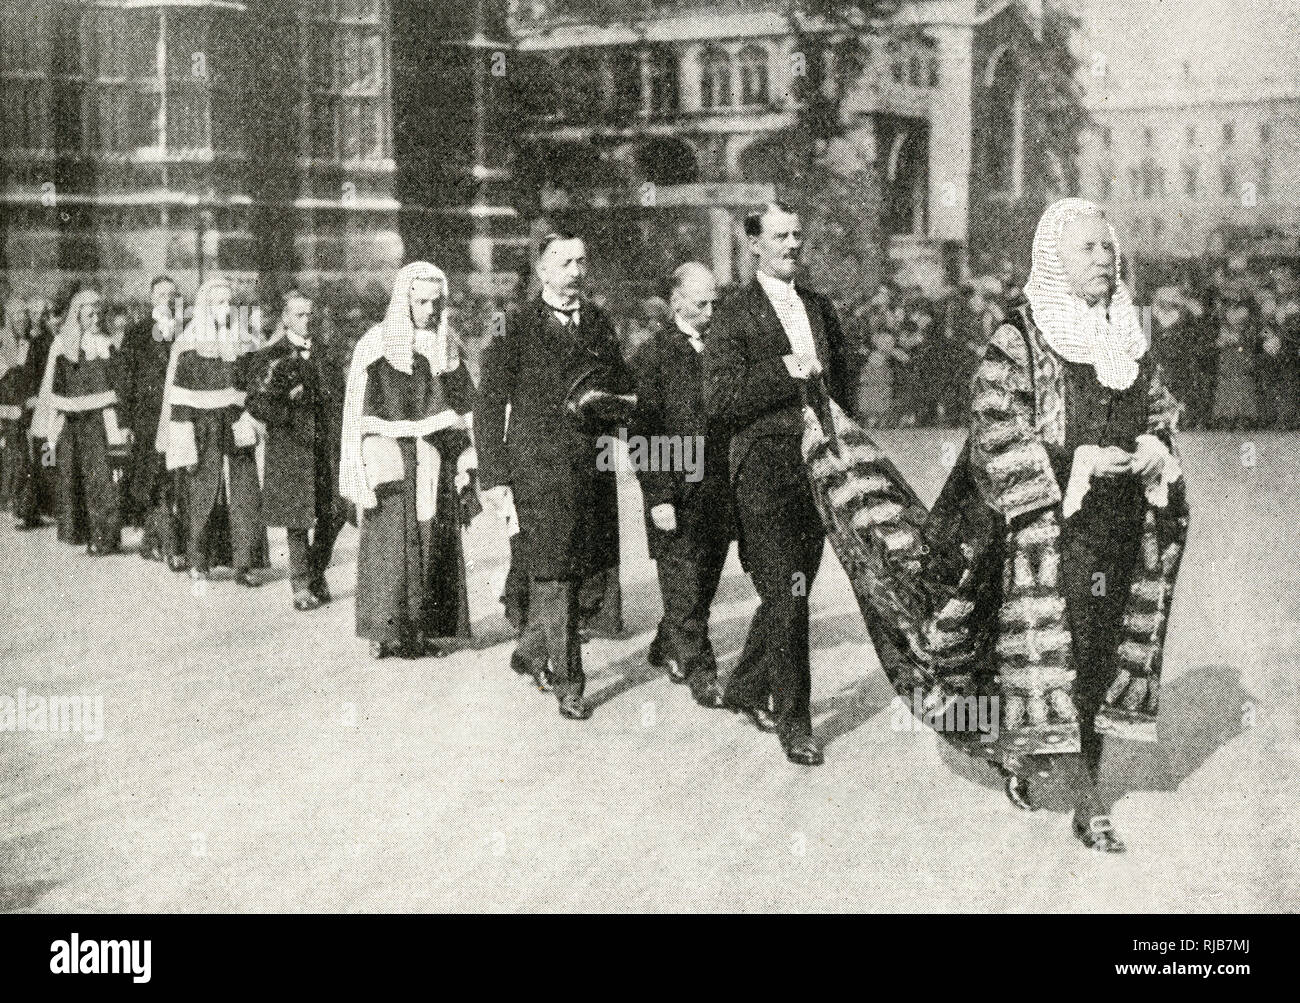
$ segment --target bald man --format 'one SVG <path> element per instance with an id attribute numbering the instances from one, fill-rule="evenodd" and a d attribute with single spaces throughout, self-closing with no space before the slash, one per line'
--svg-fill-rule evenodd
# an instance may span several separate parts
<path id="1" fill-rule="evenodd" d="M 647 656 L 651 665 L 667 668 L 672 681 L 688 684 L 696 701 L 704 707 L 722 708 L 724 698 L 717 681 L 717 663 L 708 635 L 710 609 L 733 535 L 726 435 L 709 436 L 704 405 L 703 356 L 717 294 L 713 273 L 702 264 L 689 262 L 676 269 L 671 299 L 672 324 L 654 333 L 632 360 L 637 378 L 638 412 L 634 432 L 644 442 L 628 455 L 643 457 L 637 472 L 643 496 L 649 554 L 656 562 L 664 613 Z"/>

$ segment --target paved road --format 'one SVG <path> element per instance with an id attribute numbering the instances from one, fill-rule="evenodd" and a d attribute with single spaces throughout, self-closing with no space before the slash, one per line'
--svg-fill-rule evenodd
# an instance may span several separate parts
<path id="1" fill-rule="evenodd" d="M 987 771 L 953 756 L 927 731 L 896 731 L 885 684 L 842 572 L 829 552 L 813 595 L 815 728 L 828 741 L 826 766 L 812 771 L 787 764 L 775 741 L 728 714 L 702 710 L 642 659 L 660 608 L 640 525 L 640 496 L 632 482 L 622 484 L 625 613 L 632 636 L 591 642 L 584 652 L 597 714 L 584 725 L 559 718 L 552 699 L 530 690 L 506 668 L 509 633 L 493 593 L 506 553 L 496 525 L 482 518 L 469 535 L 476 645 L 444 660 L 370 662 L 353 632 L 354 532 L 344 534 L 330 578 L 337 602 L 309 615 L 292 611 L 283 579 L 252 593 L 220 580 L 195 597 L 186 581 L 132 555 L 94 560 L 55 542 L 52 528 L 26 537 L 0 528 L 0 692 L 103 697 L 103 736 L 0 731 L 0 909 L 50 911 L 688 910 L 1145 911 L 1285 910 L 1300 906 L 1300 830 L 1296 795 L 1300 564 L 1295 531 L 1300 513 L 1296 438 L 1259 435 L 1254 466 L 1244 466 L 1235 438 L 1190 435 L 1183 440 L 1197 513 L 1168 649 L 1162 744 L 1117 749 L 1134 789 L 1114 813 L 1133 850 L 1124 858 L 1097 858 L 1071 840 L 1065 814 L 1014 812 Z M 886 436 L 888 449 L 927 498 L 938 492 L 948 433 L 903 431 Z M 735 660 L 755 598 L 732 555 L 713 622 L 725 672 Z M 282 536 L 272 535 L 277 566 L 285 563 Z"/>

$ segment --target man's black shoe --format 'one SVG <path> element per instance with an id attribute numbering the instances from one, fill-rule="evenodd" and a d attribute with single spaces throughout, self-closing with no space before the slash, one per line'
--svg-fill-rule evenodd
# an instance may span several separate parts
<path id="1" fill-rule="evenodd" d="M 512 653 L 510 662 L 512 670 L 518 674 L 532 679 L 534 683 L 541 692 L 549 693 L 553 691 L 553 675 L 544 665 L 540 668 L 533 668 L 518 650 Z"/>
<path id="2" fill-rule="evenodd" d="M 574 720 L 585 720 L 591 717 L 592 710 L 580 696 L 566 696 L 559 701 L 559 712 L 563 717 Z"/>
<path id="3" fill-rule="evenodd" d="M 815 740 L 810 737 L 797 740 L 786 746 L 785 751 L 788 760 L 799 765 L 810 766 L 822 765 L 824 761 L 822 750 Z"/>
<path id="4" fill-rule="evenodd" d="M 777 729 L 777 722 L 774 715 L 768 709 L 749 705 L 727 704 L 727 707 L 737 713 L 746 715 L 758 729 L 766 733 L 775 733 Z"/>
<path id="5" fill-rule="evenodd" d="M 1112 853 L 1125 853 L 1127 846 L 1113 828 L 1110 818 L 1104 815 L 1094 816 L 1084 822 L 1077 814 L 1072 821 L 1074 835 L 1088 848 L 1097 852 Z"/>
<path id="6" fill-rule="evenodd" d="M 702 683 L 693 683 L 691 687 L 694 699 L 700 706 L 711 709 L 720 709 L 725 707 L 723 692 L 715 679 Z"/>

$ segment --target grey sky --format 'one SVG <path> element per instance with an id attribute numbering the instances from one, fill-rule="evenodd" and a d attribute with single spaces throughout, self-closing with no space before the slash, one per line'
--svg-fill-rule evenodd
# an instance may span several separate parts
<path id="1" fill-rule="evenodd" d="M 1194 79 L 1243 84 L 1267 80 L 1300 82 L 1300 0 L 1127 0 L 1074 0 L 1071 7 L 1084 22 L 1078 41 L 1079 53 L 1087 62 L 1095 52 L 1105 53 L 1111 71 L 1107 83 L 1113 88 L 1156 87 L 1182 77 L 1184 61 L 1190 62 Z M 1096 80 L 1085 73 L 1084 83 L 1093 98 Z"/>

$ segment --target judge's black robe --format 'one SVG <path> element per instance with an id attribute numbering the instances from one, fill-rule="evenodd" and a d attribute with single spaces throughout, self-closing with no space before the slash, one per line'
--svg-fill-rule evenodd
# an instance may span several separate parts
<path id="1" fill-rule="evenodd" d="M 402 373 L 381 356 L 368 366 L 362 428 L 405 434 L 389 434 L 400 448 L 404 478 L 375 488 L 378 505 L 361 513 L 357 571 L 356 606 L 357 635 L 370 641 L 412 649 L 423 641 L 471 636 L 459 507 L 454 483 L 458 458 L 471 444 L 465 429 L 444 427 L 453 415 L 469 414 L 475 390 L 465 365 L 435 378 L 425 357 L 416 352 L 410 374 Z M 417 437 L 424 437 L 440 456 L 434 517 L 421 520 L 417 508 Z M 393 422 L 419 423 L 399 428 L 382 424 Z"/>
<path id="2" fill-rule="evenodd" d="M 237 445 L 233 428 L 244 414 L 241 363 L 203 356 L 191 349 L 183 349 L 177 361 L 173 381 L 171 420 L 175 436 L 177 426 L 191 426 L 196 464 L 184 480 L 184 500 L 187 511 L 187 549 L 191 566 L 202 571 L 228 563 L 240 571 L 265 565 L 266 532 L 261 520 L 260 491 L 254 445 Z M 228 523 L 230 545 L 228 561 L 222 545 L 223 523 Z"/>
<path id="3" fill-rule="evenodd" d="M 0 373 L 0 508 L 12 511 L 17 517 L 29 523 L 35 519 L 31 445 L 28 435 L 32 414 L 28 402 L 36 393 L 39 386 L 40 373 L 32 367 L 32 350 L 29 342 L 25 360 Z"/>
<path id="4" fill-rule="evenodd" d="M 88 544 L 105 553 L 120 548 L 121 528 L 120 486 L 124 456 L 119 450 L 111 450 L 107 435 L 106 412 L 111 409 L 121 428 L 129 428 L 119 409 L 125 386 L 125 371 L 120 353 L 111 348 L 109 358 L 88 359 L 80 351 L 76 363 L 61 353 L 54 363 L 51 408 L 63 421 L 57 442 L 58 496 L 58 539 L 74 544 Z"/>

